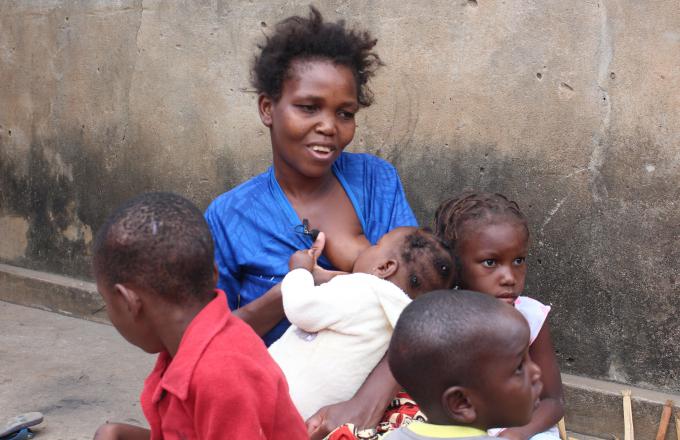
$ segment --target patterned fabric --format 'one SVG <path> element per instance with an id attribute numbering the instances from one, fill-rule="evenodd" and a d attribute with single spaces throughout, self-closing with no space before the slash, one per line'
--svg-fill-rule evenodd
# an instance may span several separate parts
<path id="1" fill-rule="evenodd" d="M 229 307 L 233 310 L 258 298 L 273 286 L 281 281 L 288 271 L 288 259 L 295 251 L 311 247 L 311 237 L 299 233 L 301 221 L 276 180 L 272 167 L 266 172 L 217 197 L 206 210 L 205 217 L 210 227 L 215 243 L 215 257 L 219 272 L 218 288 L 227 291 Z M 404 226 L 417 226 L 417 221 L 407 201 L 397 172 L 394 167 L 382 159 L 366 154 L 343 153 L 334 163 L 332 170 L 352 203 L 365 235 L 371 244 L 375 244 L 384 234 L 397 227 Z M 290 324 L 284 320 L 263 338 L 268 346 L 281 336 Z M 319 260 L 320 265 L 328 269 L 334 269 L 323 255 Z"/>
<path id="2" fill-rule="evenodd" d="M 380 423 L 376 428 L 359 430 L 352 424 L 345 424 L 331 432 L 326 438 L 328 440 L 377 440 L 382 438 L 386 434 L 409 424 L 414 421 L 426 421 L 427 419 L 413 399 L 405 392 L 399 392 L 389 405 Z"/>

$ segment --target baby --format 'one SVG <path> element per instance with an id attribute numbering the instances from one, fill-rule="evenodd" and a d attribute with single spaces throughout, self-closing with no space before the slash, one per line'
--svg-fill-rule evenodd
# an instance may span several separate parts
<path id="1" fill-rule="evenodd" d="M 364 250 L 355 261 L 351 274 L 337 272 L 327 283 L 316 286 L 313 274 L 319 250 L 298 251 L 290 259 L 289 265 L 291 270 L 284 279 L 281 287 L 284 311 L 292 326 L 268 349 L 285 374 L 293 401 L 305 420 L 322 407 L 351 398 L 386 352 L 394 326 L 401 312 L 415 297 L 432 290 L 450 287 L 453 281 L 452 258 L 447 245 L 429 231 L 412 227 L 400 227 L 383 236 L 377 244 Z"/>

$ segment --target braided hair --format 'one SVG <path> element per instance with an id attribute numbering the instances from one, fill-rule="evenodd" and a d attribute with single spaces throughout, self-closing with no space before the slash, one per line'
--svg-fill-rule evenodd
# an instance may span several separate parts
<path id="1" fill-rule="evenodd" d="M 525 228 L 528 238 L 529 232 L 527 219 L 521 211 L 517 203 L 498 193 L 474 191 L 467 191 L 448 199 L 439 205 L 435 214 L 435 233 L 441 238 L 449 241 L 455 250 L 457 243 L 461 236 L 461 232 L 466 224 L 476 222 L 484 222 L 491 223 L 501 218 L 512 219 Z"/>
<path id="2" fill-rule="evenodd" d="M 454 279 L 453 260 L 451 248 L 447 241 L 438 237 L 427 228 L 420 228 L 405 237 L 401 250 L 401 259 L 408 269 L 408 285 L 410 291 L 418 291 L 425 288 L 428 284 L 432 284 L 429 290 L 452 287 Z"/>

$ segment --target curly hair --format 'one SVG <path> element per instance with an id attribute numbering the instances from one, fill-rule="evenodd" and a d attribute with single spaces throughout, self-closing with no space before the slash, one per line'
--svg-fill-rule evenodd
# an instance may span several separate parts
<path id="1" fill-rule="evenodd" d="M 291 16 L 278 23 L 273 34 L 266 37 L 264 44 L 257 45 L 261 52 L 255 56 L 252 66 L 252 83 L 258 93 L 263 93 L 275 100 L 280 98 L 284 81 L 289 76 L 292 62 L 296 60 L 328 60 L 336 64 L 350 68 L 354 75 L 357 85 L 357 98 L 360 106 L 369 107 L 373 101 L 373 95 L 368 86 L 369 79 L 374 76 L 375 72 L 383 63 L 377 54 L 372 51 L 377 41 L 368 31 L 347 29 L 344 20 L 333 22 L 324 22 L 322 14 L 311 5 L 309 17 Z"/>
<path id="2" fill-rule="evenodd" d="M 93 267 L 96 278 L 110 286 L 119 283 L 132 283 L 152 291 L 169 301 L 180 304 L 209 298 L 214 288 L 213 270 L 214 252 L 212 236 L 201 212 L 194 204 L 181 196 L 170 193 L 146 193 L 127 201 L 112 214 L 98 232 L 93 247 Z"/>
<path id="3" fill-rule="evenodd" d="M 529 231 L 527 219 L 521 211 L 517 203 L 498 193 L 467 191 L 442 202 L 437 209 L 435 215 L 435 233 L 441 238 L 449 241 L 455 250 L 457 242 L 461 236 L 462 229 L 467 223 L 485 221 L 490 223 L 501 218 L 510 218 L 515 220 L 524 227 L 529 237 Z"/>
<path id="4" fill-rule="evenodd" d="M 448 242 L 436 236 L 427 228 L 420 228 L 405 237 L 401 250 L 400 256 L 408 270 L 409 291 L 418 291 L 425 287 L 424 281 L 434 285 L 429 290 L 452 287 L 454 281 L 453 258 Z"/>

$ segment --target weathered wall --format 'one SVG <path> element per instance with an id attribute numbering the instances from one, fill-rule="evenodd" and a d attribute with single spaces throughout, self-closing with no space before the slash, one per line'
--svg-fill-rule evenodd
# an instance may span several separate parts
<path id="1" fill-rule="evenodd" d="M 443 0 L 412 2 L 338 0 L 319 4 L 328 17 L 342 17 L 371 29 L 379 39 L 379 52 L 387 64 L 374 83 L 377 104 L 360 113 L 353 151 L 369 151 L 389 159 L 399 168 L 411 202 L 424 223 L 430 222 L 435 207 L 443 197 L 472 186 L 502 192 L 516 199 L 531 218 L 533 244 L 528 293 L 553 304 L 552 328 L 563 371 L 680 392 L 680 325 L 678 304 L 680 247 L 680 8 L 677 1 Z M 257 116 L 248 70 L 256 41 L 278 20 L 292 13 L 306 13 L 305 1 L 90 1 L 4 0 L 0 10 L 0 262 L 88 279 L 88 245 L 107 212 L 122 200 L 143 190 L 162 189 L 186 194 L 203 207 L 217 194 L 266 168 L 270 160 L 268 136 Z"/>

